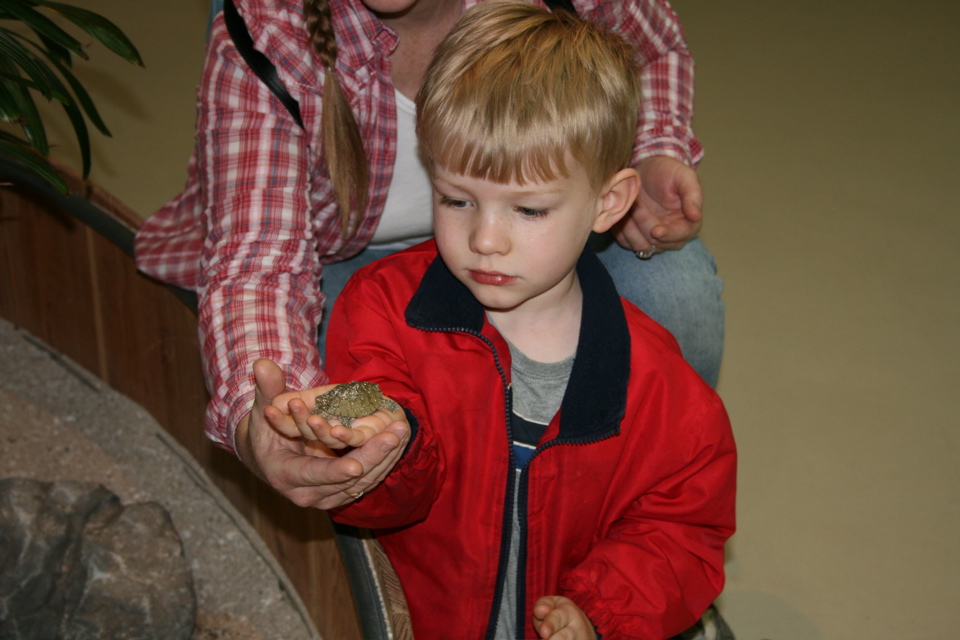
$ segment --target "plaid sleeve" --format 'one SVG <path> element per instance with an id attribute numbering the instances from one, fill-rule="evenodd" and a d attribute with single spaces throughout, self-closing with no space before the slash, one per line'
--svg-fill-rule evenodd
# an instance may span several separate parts
<path id="1" fill-rule="evenodd" d="M 193 177 L 196 160 L 195 153 L 190 160 L 188 172 L 191 176 L 183 192 L 159 210 L 146 219 L 136 233 L 134 249 L 137 269 L 161 281 L 187 289 L 196 290 L 199 276 L 198 267 L 203 240 L 202 220 L 197 214 L 199 186 Z"/>
<path id="2" fill-rule="evenodd" d="M 204 186 L 201 198 L 205 231 L 199 275 L 200 332 L 204 371 L 212 399 L 206 415 L 206 435 L 220 445 L 233 451 L 236 422 L 251 409 L 254 386 L 252 364 L 258 358 L 271 358 L 285 370 L 288 388 L 310 388 L 325 382 L 315 338 L 324 302 L 319 290 L 320 271 L 314 218 L 311 212 L 309 134 L 300 129 L 266 87 L 247 69 L 218 18 L 211 35 L 212 43 L 199 90 L 197 168 Z"/>
<path id="3" fill-rule="evenodd" d="M 610 3 L 616 7 L 610 10 L 617 17 L 615 29 L 630 40 L 638 48 L 644 68 L 642 81 L 643 99 L 633 159 L 635 164 L 651 156 L 670 156 L 696 168 L 703 155 L 703 150 L 692 129 L 694 106 L 694 62 L 688 49 L 679 19 L 666 0 L 634 0 L 622 3 Z"/>

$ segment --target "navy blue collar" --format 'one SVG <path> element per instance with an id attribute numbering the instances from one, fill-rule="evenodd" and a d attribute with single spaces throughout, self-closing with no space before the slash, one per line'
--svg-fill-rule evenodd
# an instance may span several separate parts
<path id="1" fill-rule="evenodd" d="M 579 340 L 574 363 L 562 405 L 559 441 L 578 442 L 596 440 L 616 434 L 625 413 L 630 366 L 630 336 L 622 304 L 611 278 L 595 253 L 587 247 L 578 262 L 577 271 L 583 293 L 583 310 Z M 485 310 L 467 288 L 452 275 L 438 255 L 427 270 L 405 313 L 407 324 L 414 328 L 431 331 L 460 331 L 481 335 L 485 322 Z"/>

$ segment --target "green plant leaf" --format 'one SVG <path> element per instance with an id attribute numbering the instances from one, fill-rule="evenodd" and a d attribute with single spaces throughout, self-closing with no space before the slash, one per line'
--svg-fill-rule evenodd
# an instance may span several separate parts
<path id="1" fill-rule="evenodd" d="M 20 97 L 24 89 L 31 89 L 36 90 L 36 84 L 32 81 L 21 76 L 17 68 L 0 57 L 0 119 L 11 123 L 20 121 L 23 116 L 19 106 Z"/>
<path id="2" fill-rule="evenodd" d="M 50 58 L 51 62 L 56 66 L 75 90 L 79 89 L 80 93 L 75 100 L 61 103 L 73 127 L 80 151 L 82 163 L 82 174 L 84 178 L 88 177 L 91 166 L 91 154 L 89 132 L 80 109 L 77 105 L 77 101 L 86 101 L 92 109 L 97 123 L 102 122 L 87 93 L 70 71 L 65 68 L 54 58 Z M 66 87 L 61 84 L 59 88 L 61 92 L 68 94 Z M 110 135 L 108 130 L 105 135 Z"/>
<path id="3" fill-rule="evenodd" d="M 0 132 L 0 152 L 18 162 L 36 174 L 65 195 L 69 192 L 68 186 L 64 180 L 49 164 L 45 159 L 21 144 L 9 140 L 13 137 Z"/>
<path id="4" fill-rule="evenodd" d="M 56 99 L 62 102 L 70 99 L 64 93 L 57 93 L 56 89 L 63 86 L 49 68 L 44 64 L 18 40 L 19 36 L 5 29 L 0 29 L 0 58 L 6 58 L 19 67 L 36 83 L 38 91 L 48 99 Z"/>
<path id="5" fill-rule="evenodd" d="M 84 50 L 80 42 L 58 26 L 51 20 L 34 9 L 30 4 L 19 2 L 15 0 L 4 0 L 7 10 L 15 17 L 31 28 L 37 35 L 44 39 L 57 44 L 64 49 L 85 59 L 90 58 Z"/>
<path id="6" fill-rule="evenodd" d="M 91 169 L 91 153 L 89 133 L 82 114 L 80 110 L 75 103 L 62 104 L 74 129 L 81 155 L 82 167 L 82 175 L 84 179 L 88 177 Z"/>
<path id="7" fill-rule="evenodd" d="M 57 43 L 47 38 L 43 34 L 38 34 L 44 51 L 48 54 L 48 57 L 53 57 L 68 66 L 72 66 L 72 61 L 71 52 Z"/>
<path id="8" fill-rule="evenodd" d="M 143 66 L 142 58 L 134 45 L 118 27 L 102 16 L 94 12 L 62 3 L 37 0 L 37 5 L 46 7 L 57 12 L 95 38 L 113 52 L 132 63 Z"/>
<path id="9" fill-rule="evenodd" d="M 110 133 L 85 88 L 72 72 L 73 54 L 88 60 L 86 45 L 59 26 L 55 20 L 61 18 L 71 23 L 124 59 L 142 66 L 140 55 L 130 40 L 109 20 L 89 10 L 62 3 L 45 0 L 0 0 L 0 20 L 7 19 L 17 21 L 32 31 L 32 35 L 0 27 L 0 116 L 20 127 L 25 139 L 0 131 L 1 152 L 13 156 L 65 192 L 67 187 L 44 159 L 49 153 L 49 145 L 44 124 L 35 101 L 35 93 L 60 101 L 70 121 L 78 142 L 83 165 L 83 176 L 87 178 L 92 164 L 88 121 L 106 136 Z"/>
<path id="10" fill-rule="evenodd" d="M 0 81 L 8 81 L 32 89 L 36 90 L 38 86 L 34 82 L 21 76 L 8 73 L 0 69 Z"/>
<path id="11" fill-rule="evenodd" d="M 14 91 L 15 98 L 20 114 L 18 122 L 25 134 L 31 146 L 39 153 L 45 156 L 49 155 L 49 145 L 44 123 L 34 102 L 27 91 L 23 89 L 18 97 Z"/>
<path id="12" fill-rule="evenodd" d="M 42 52 L 48 55 L 49 60 L 58 70 L 61 75 L 69 84 L 77 103 L 81 106 L 89 119 L 100 132 L 106 136 L 111 137 L 111 133 L 106 126 L 88 93 L 83 86 L 70 70 L 55 57 L 48 54 L 48 52 Z"/>
<path id="13" fill-rule="evenodd" d="M 28 79 L 23 78 L 18 68 L 0 55 L 0 120 L 8 122 L 18 122 L 22 116 L 19 106 L 19 96 L 23 89 L 36 89 L 35 83 Z"/>
<path id="14" fill-rule="evenodd" d="M 18 103 L 11 92 L 21 87 L 13 82 L 6 81 L 5 75 L 0 77 L 0 120 L 13 123 L 19 121 L 22 115 L 18 107 Z"/>
<path id="15" fill-rule="evenodd" d="M 0 138 L 19 145 L 29 150 L 30 148 L 29 143 L 25 140 L 9 132 L 0 129 Z M 35 153 L 35 150 L 32 151 Z"/>
<path id="16" fill-rule="evenodd" d="M 28 87 L 22 84 L 4 81 L 4 85 L 7 92 L 6 97 L 9 101 L 7 110 L 14 116 L 16 124 L 22 128 L 31 146 L 42 155 L 48 155 L 49 149 L 45 128 Z M 15 74 L 19 71 L 16 66 L 0 55 L 0 70 L 7 74 Z"/>
<path id="17" fill-rule="evenodd" d="M 49 59 L 61 72 L 74 89 L 79 89 L 80 93 L 76 100 L 72 99 L 61 103 L 72 125 L 80 151 L 82 164 L 82 174 L 84 178 L 88 177 L 91 166 L 91 153 L 89 132 L 82 113 L 77 103 L 81 100 L 85 100 L 93 110 L 95 121 L 102 124 L 101 120 L 85 90 L 71 73 L 53 58 Z M 57 79 L 59 93 L 69 94 L 67 88 Z M 109 130 L 104 133 L 109 136 Z"/>

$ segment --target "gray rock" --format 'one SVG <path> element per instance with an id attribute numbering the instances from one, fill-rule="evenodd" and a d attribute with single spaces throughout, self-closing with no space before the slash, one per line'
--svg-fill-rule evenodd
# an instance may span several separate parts
<path id="1" fill-rule="evenodd" d="M 34 640 L 153 639 L 175 640 L 189 638 L 194 626 L 196 603 L 190 570 L 178 535 L 165 509 L 155 502 L 123 506 L 117 496 L 98 483 L 42 482 L 19 478 L 0 479 L 0 640 Z"/>

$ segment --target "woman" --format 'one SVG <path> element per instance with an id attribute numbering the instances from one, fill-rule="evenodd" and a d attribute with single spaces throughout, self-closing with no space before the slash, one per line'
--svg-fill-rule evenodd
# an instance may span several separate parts
<path id="1" fill-rule="evenodd" d="M 471 0 L 235 0 L 255 45 L 275 66 L 281 81 L 299 105 L 302 128 L 240 57 L 219 15 L 214 21 L 198 96 L 197 142 L 185 191 L 146 221 L 136 240 L 139 268 L 162 280 L 197 291 L 205 375 L 212 397 L 206 419 L 207 434 L 219 445 L 236 452 L 250 468 L 298 505 L 327 509 L 340 506 L 379 482 L 402 452 L 409 434 L 400 424 L 341 458 L 280 437 L 267 420 L 305 421 L 306 405 L 293 402 L 288 417 L 269 405 L 285 388 L 308 389 L 327 383 L 315 335 L 324 311 L 356 267 L 430 235 L 431 192 L 412 134 L 412 103 L 433 51 Z M 644 185 L 635 209 L 611 239 L 598 239 L 601 258 L 613 275 L 620 292 L 677 335 L 686 357 L 711 385 L 716 382 L 722 348 L 723 306 L 712 258 L 696 237 L 701 221 L 702 190 L 693 168 L 703 154 L 692 132 L 692 64 L 676 17 L 664 0 L 574 0 L 576 13 L 616 30 L 636 45 L 645 62 L 644 101 L 633 155 Z"/>

